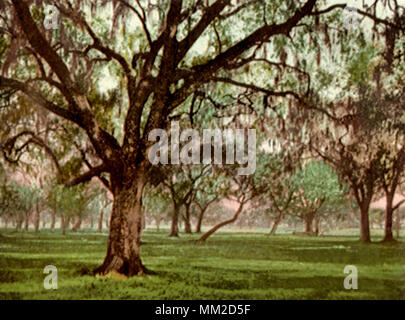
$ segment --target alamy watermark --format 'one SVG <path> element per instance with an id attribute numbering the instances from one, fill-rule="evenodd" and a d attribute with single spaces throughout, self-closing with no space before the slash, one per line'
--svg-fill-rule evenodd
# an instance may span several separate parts
<path id="1" fill-rule="evenodd" d="M 344 26 L 347 30 L 352 31 L 353 31 L 359 27 L 360 22 L 359 18 L 358 11 L 357 9 L 352 7 L 346 6 L 343 13 L 344 13 Z"/>
<path id="2" fill-rule="evenodd" d="M 343 285 L 346 290 L 357 290 L 358 288 L 358 270 L 356 266 L 352 265 L 347 265 L 346 267 L 345 265 L 344 272 L 346 274 L 350 274 L 346 277 L 345 277 Z"/>
<path id="3" fill-rule="evenodd" d="M 44 288 L 47 290 L 54 289 L 54 290 L 58 289 L 58 273 L 57 268 L 53 265 L 48 265 L 44 268 L 43 273 L 45 274 L 49 274 L 45 277 L 44 282 Z"/>
<path id="4" fill-rule="evenodd" d="M 59 16 L 59 12 L 56 6 L 52 5 L 46 5 L 44 9 L 45 14 L 44 25 L 45 29 L 48 30 L 56 30 L 58 27 Z"/>
<path id="5" fill-rule="evenodd" d="M 250 175 L 254 173 L 256 169 L 256 129 L 227 129 L 223 130 L 217 129 L 204 129 L 202 138 L 197 130 L 193 129 L 187 129 L 181 132 L 180 131 L 179 121 L 172 121 L 170 131 L 170 145 L 169 142 L 169 134 L 163 129 L 153 129 L 148 136 L 148 141 L 158 141 L 149 149 L 148 156 L 149 160 L 153 165 L 161 164 L 165 165 L 169 164 L 213 164 L 220 165 L 224 163 L 231 165 L 236 163 L 247 166 L 238 168 L 238 175 Z M 223 158 L 224 152 L 226 155 L 226 159 Z M 212 158 L 212 150 L 214 154 Z"/>

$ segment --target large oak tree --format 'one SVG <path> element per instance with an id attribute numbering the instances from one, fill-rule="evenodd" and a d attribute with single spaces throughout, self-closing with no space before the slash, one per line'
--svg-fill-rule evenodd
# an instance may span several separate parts
<path id="1" fill-rule="evenodd" d="M 0 31 L 7 41 L 1 41 L 3 71 L 0 81 L 0 89 L 12 94 L 25 94 L 35 106 L 47 109 L 62 121 L 66 121 L 81 129 L 86 135 L 99 161 L 88 166 L 90 170 L 70 180 L 65 184 L 74 185 L 98 176 L 112 193 L 114 198 L 106 258 L 96 272 L 105 273 L 113 271 L 130 276 L 147 272 L 141 260 L 140 249 L 142 225 L 142 195 L 153 168 L 148 159 L 148 151 L 153 142 L 148 141 L 148 135 L 155 128 L 168 128 L 172 112 L 184 106 L 196 91 L 211 83 L 226 83 L 276 97 L 293 96 L 297 98 L 300 94 L 289 89 L 284 91 L 276 86 L 261 87 L 230 78 L 232 74 L 254 61 L 263 45 L 279 38 L 289 39 L 291 32 L 297 29 L 310 33 L 305 26 L 318 16 L 346 6 L 339 5 L 317 10 L 315 4 L 323 5 L 322 1 L 313 0 L 303 1 L 242 1 L 220 0 L 214 1 L 194 0 L 149 1 L 109 0 L 91 1 L 79 0 L 43 1 L 5 0 L 0 3 Z M 109 110 L 112 101 L 94 94 L 103 65 L 111 67 L 120 79 L 121 104 L 118 114 L 123 117 L 122 130 L 109 130 L 102 120 L 103 114 L 100 110 Z M 40 4 L 55 4 L 60 14 L 59 29 L 55 31 L 46 30 L 43 26 L 44 13 Z M 192 48 L 205 41 L 214 48 L 203 55 L 192 57 Z M 240 22 L 241 26 L 237 37 L 226 37 L 226 26 Z M 126 38 L 116 31 L 125 32 L 134 18 L 140 20 L 135 32 Z M 106 11 L 112 8 L 113 12 L 111 25 L 113 30 L 110 35 L 103 22 Z M 261 58 L 268 66 L 282 69 L 286 67 L 284 57 L 278 65 Z M 207 33 L 215 36 L 207 40 Z"/>

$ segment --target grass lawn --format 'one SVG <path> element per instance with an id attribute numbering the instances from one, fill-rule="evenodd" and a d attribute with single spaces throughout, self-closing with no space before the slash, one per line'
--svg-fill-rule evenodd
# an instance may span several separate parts
<path id="1" fill-rule="evenodd" d="M 405 243 L 390 245 L 375 244 L 367 245 L 360 244 L 355 236 L 326 236 L 317 238 L 302 236 L 279 235 L 270 237 L 262 233 L 239 233 L 225 232 L 216 234 L 203 245 L 195 245 L 194 240 L 198 237 L 182 235 L 179 239 L 169 239 L 167 230 L 159 232 L 147 230 L 143 238 L 142 254 L 145 265 L 157 275 L 124 279 L 114 277 L 94 278 L 89 271 L 100 265 L 105 254 L 107 235 L 91 233 L 62 234 L 48 231 L 21 233 L 2 229 L 0 233 L 0 299 L 405 299 Z M 355 265 L 359 271 L 358 290 L 344 290 L 343 279 L 348 275 L 343 272 L 345 265 Z M 43 284 L 45 276 L 43 270 L 46 265 L 55 265 L 58 270 L 58 290 L 45 290 Z"/>

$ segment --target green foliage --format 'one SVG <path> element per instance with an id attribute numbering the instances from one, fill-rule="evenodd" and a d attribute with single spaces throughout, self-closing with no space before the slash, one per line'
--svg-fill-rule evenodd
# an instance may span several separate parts
<path id="1" fill-rule="evenodd" d="M 85 216 L 89 211 L 89 205 L 94 199 L 98 195 L 97 191 L 90 190 L 83 185 L 80 185 L 72 187 L 66 187 L 62 185 L 57 185 L 50 188 L 46 198 L 48 206 L 58 214 L 65 216 Z"/>
<path id="2" fill-rule="evenodd" d="M 28 213 L 33 207 L 39 198 L 41 191 L 34 187 L 29 187 L 13 183 L 14 184 L 4 184 L 0 186 L 0 216 L 4 215 L 10 217 L 20 217 Z"/>
<path id="3" fill-rule="evenodd" d="M 321 161 L 311 161 L 295 174 L 293 178 L 297 190 L 302 190 L 306 198 L 311 200 L 322 199 L 327 200 L 331 202 L 339 200 L 344 195 L 344 190 L 336 174 L 329 165 Z"/>
<path id="4" fill-rule="evenodd" d="M 145 193 L 143 199 L 143 204 L 146 214 L 153 216 L 159 216 L 167 214 L 171 209 L 171 204 L 169 195 L 163 190 L 162 186 L 158 186 L 154 188 L 148 187 Z"/>

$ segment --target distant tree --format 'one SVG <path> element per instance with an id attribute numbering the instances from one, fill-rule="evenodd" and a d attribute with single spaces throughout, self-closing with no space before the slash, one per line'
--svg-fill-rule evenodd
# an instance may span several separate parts
<path id="1" fill-rule="evenodd" d="M 254 207 L 266 208 L 267 213 L 268 212 L 275 217 L 269 234 L 273 236 L 282 220 L 287 214 L 291 214 L 297 197 L 296 192 L 296 187 L 293 182 L 292 176 L 293 172 L 292 168 L 287 169 L 282 153 L 260 153 L 257 159 L 257 163 L 255 177 L 258 181 L 256 183 L 260 184 L 262 187 L 259 195 L 254 199 L 253 204 Z"/>
<path id="2" fill-rule="evenodd" d="M 166 177 L 163 181 L 163 185 L 166 189 L 170 197 L 172 204 L 172 220 L 170 236 L 173 237 L 178 237 L 178 230 L 179 218 L 182 207 L 188 204 L 188 209 L 183 217 L 185 221 L 185 233 L 191 233 L 190 213 L 189 209 L 190 209 L 191 200 L 194 196 L 195 192 L 205 176 L 209 174 L 211 170 L 210 166 L 206 165 L 202 165 L 200 166 L 173 166 L 165 169 Z"/>
<path id="3" fill-rule="evenodd" d="M 171 209 L 171 205 L 172 205 L 170 197 L 168 193 L 163 189 L 163 185 L 159 185 L 155 187 L 148 186 L 145 190 L 144 203 L 143 201 L 145 215 L 152 217 L 155 222 L 156 228 L 159 232 L 161 222 L 164 221 L 168 213 Z"/>
<path id="4" fill-rule="evenodd" d="M 195 233 L 201 233 L 202 226 L 204 217 L 209 207 L 214 203 L 220 200 L 221 198 L 223 184 L 223 180 L 219 178 L 214 175 L 211 175 L 203 180 L 195 194 L 195 197 L 193 198 L 193 202 L 198 211 L 197 215 L 197 222 L 195 228 Z"/>
<path id="5" fill-rule="evenodd" d="M 305 233 L 312 235 L 318 235 L 319 231 L 319 223 L 320 217 L 319 213 L 320 209 L 328 203 L 333 204 L 338 202 L 345 196 L 337 175 L 332 170 L 330 166 L 321 161 L 311 161 L 304 166 L 301 170 L 297 171 L 292 179 L 298 198 L 296 210 L 300 210 L 297 215 L 305 221 Z"/>
<path id="6" fill-rule="evenodd" d="M 24 229 L 28 232 L 29 224 L 29 220 L 33 209 L 36 203 L 39 196 L 39 190 L 33 187 L 28 187 L 12 183 L 0 185 L 0 215 L 8 217 L 14 219 L 16 223 L 16 229 L 19 230 L 21 229 L 23 222 L 24 224 Z"/>
<path id="7" fill-rule="evenodd" d="M 71 231 L 76 231 L 80 228 L 83 217 L 88 213 L 88 206 L 97 194 L 93 190 L 86 190 L 84 185 L 73 187 L 65 187 L 61 185 L 57 185 L 48 192 L 47 201 L 49 207 L 54 211 L 61 216 L 61 222 L 62 232 L 64 235 L 72 218 L 76 218 L 76 222 Z"/>
<path id="8" fill-rule="evenodd" d="M 222 177 L 221 193 L 222 197 L 237 203 L 237 206 L 231 218 L 218 223 L 206 232 L 198 239 L 197 243 L 204 243 L 207 239 L 221 228 L 235 222 L 243 211 L 245 205 L 260 193 L 260 186 L 251 175 L 244 176 L 244 175 L 236 175 L 235 167 L 231 166 L 226 166 L 222 169 Z M 221 176 L 219 173 L 217 177 Z"/>

